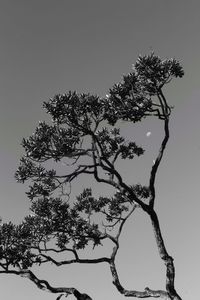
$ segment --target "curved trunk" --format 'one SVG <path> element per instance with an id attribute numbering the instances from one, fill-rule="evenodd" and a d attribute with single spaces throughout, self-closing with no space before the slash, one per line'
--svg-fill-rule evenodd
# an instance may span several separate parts
<path id="1" fill-rule="evenodd" d="M 159 221 L 156 213 L 153 209 L 149 211 L 149 213 L 151 220 L 157 245 L 160 257 L 164 262 L 166 267 L 166 290 L 169 295 L 169 299 L 172 300 L 182 300 L 180 296 L 177 293 L 175 289 L 174 283 L 175 279 L 175 269 L 173 259 L 168 253 L 165 246 L 164 241 L 162 236 Z"/>

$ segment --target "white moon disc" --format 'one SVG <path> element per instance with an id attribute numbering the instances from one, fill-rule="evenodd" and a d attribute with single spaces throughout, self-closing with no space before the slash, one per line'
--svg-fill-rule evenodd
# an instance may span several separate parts
<path id="1" fill-rule="evenodd" d="M 146 133 L 147 138 L 148 137 L 152 134 L 151 133 L 150 131 Z"/>

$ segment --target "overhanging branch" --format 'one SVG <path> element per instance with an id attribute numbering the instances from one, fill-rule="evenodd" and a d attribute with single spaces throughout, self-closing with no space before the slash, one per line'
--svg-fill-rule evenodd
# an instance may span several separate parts
<path id="1" fill-rule="evenodd" d="M 0 271 L 0 273 L 9 274 L 20 275 L 18 276 L 24 277 L 30 280 L 40 289 L 48 292 L 55 293 L 63 293 L 65 296 L 66 297 L 69 295 L 73 295 L 75 296 L 77 300 L 92 300 L 92 298 L 86 294 L 83 294 L 79 292 L 76 288 L 72 287 L 66 288 L 68 287 L 54 287 L 51 285 L 50 285 L 48 281 L 41 279 L 38 278 L 33 272 L 29 270 L 24 270 L 22 269 L 18 271 L 16 270 Z M 56 299 L 60 299 L 62 295 L 59 295 L 61 296 Z"/>

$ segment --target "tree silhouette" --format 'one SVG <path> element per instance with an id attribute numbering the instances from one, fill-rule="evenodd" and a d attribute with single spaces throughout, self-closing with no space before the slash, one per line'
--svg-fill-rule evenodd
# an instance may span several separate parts
<path id="1" fill-rule="evenodd" d="M 153 53 L 146 56 L 139 56 L 131 73 L 123 77 L 122 82 L 114 85 L 105 98 L 89 94 L 80 94 L 70 91 L 65 94 L 59 94 L 42 105 L 52 119 L 52 123 L 40 122 L 34 133 L 27 139 L 23 139 L 22 144 L 25 151 L 15 175 L 17 181 L 22 182 L 28 181 L 30 185 L 27 194 L 31 202 L 30 213 L 18 226 L 11 223 L 2 223 L 0 227 L 0 273 L 14 274 L 26 277 L 35 283 L 40 289 L 49 291 L 58 294 L 57 300 L 64 296 L 73 295 L 79 300 L 93 299 L 72 287 L 53 287 L 48 281 L 38 278 L 33 272 L 31 267 L 52 263 L 56 266 L 75 264 L 96 264 L 104 262 L 109 265 L 113 283 L 119 292 L 126 297 L 148 298 L 150 297 L 181 300 L 174 287 L 175 271 L 173 259 L 167 252 L 162 235 L 157 214 L 154 208 L 155 198 L 155 178 L 169 138 L 169 121 L 172 108 L 163 94 L 163 87 L 175 77 L 182 77 L 184 73 L 180 63 L 174 59 L 168 59 L 162 60 Z M 140 209 L 150 218 L 155 236 L 160 257 L 166 267 L 166 290 L 153 290 L 147 287 L 143 291 L 127 290 L 121 284 L 115 262 L 120 245 L 119 238 L 127 221 L 133 214 L 136 209 Z M 144 154 L 144 149 L 121 134 L 120 129 L 121 122 L 137 123 L 147 117 L 156 118 L 162 122 L 164 127 L 163 139 L 158 153 L 151 169 L 148 187 L 137 184 L 127 184 L 125 176 L 119 171 L 119 163 Z M 93 258 L 82 258 L 80 252 L 90 247 L 103 246 L 108 239 L 113 245 L 110 255 Z M 82 175 L 91 177 L 97 184 L 92 188 L 87 186 L 77 197 L 73 196 L 76 179 Z M 114 194 L 108 196 L 100 195 L 98 187 L 108 187 Z M 56 258 L 64 253 L 70 253 L 74 258 L 62 260 Z M 98 192 L 94 191 L 97 185 Z"/>

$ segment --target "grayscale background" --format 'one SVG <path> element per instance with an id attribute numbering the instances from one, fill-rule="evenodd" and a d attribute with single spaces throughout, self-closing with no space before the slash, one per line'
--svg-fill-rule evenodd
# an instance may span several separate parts
<path id="1" fill-rule="evenodd" d="M 147 54 L 154 50 L 156 54 L 164 58 L 174 57 L 180 60 L 185 70 L 185 78 L 174 80 L 165 90 L 165 94 L 170 104 L 175 106 L 171 118 L 170 128 L 171 132 L 170 141 L 159 171 L 157 181 L 157 196 L 156 209 L 159 215 L 167 248 L 175 260 L 176 272 L 176 287 L 183 299 L 191 300 L 199 298 L 200 239 L 199 235 L 200 187 L 200 70 L 200 4 L 198 0 L 106 0 L 0 0 L 0 183 L 0 214 L 4 222 L 11 220 L 17 223 L 28 213 L 29 202 L 25 194 L 25 186 L 16 183 L 13 176 L 23 151 L 20 145 L 22 138 L 31 135 L 39 121 L 48 118 L 42 108 L 42 103 L 57 93 L 63 93 L 75 89 L 79 92 L 89 92 L 104 96 L 112 85 L 120 81 L 122 75 L 130 72 L 132 65 L 140 54 Z M 142 213 L 137 212 L 134 217 L 129 221 L 121 238 L 121 245 L 117 263 L 122 284 L 128 289 L 160 288 L 164 287 L 164 268 L 158 255 L 149 220 Z M 96 300 L 119 300 L 125 298 L 115 290 L 107 265 L 74 266 L 55 268 L 51 266 L 34 270 L 40 278 L 47 278 L 54 286 L 74 286 L 89 294 Z M 127 167 L 125 171 L 128 181 L 131 177 L 136 181 L 145 181 L 162 136 L 162 123 L 145 120 L 144 125 L 133 125 L 129 133 L 137 138 L 136 140 L 146 148 L 146 155 Z M 57 296 L 39 290 L 32 282 L 14 276 L 0 275 L 0 298 L 6 300 L 53 300 Z M 150 137 L 146 136 L 146 132 L 151 132 Z"/>

